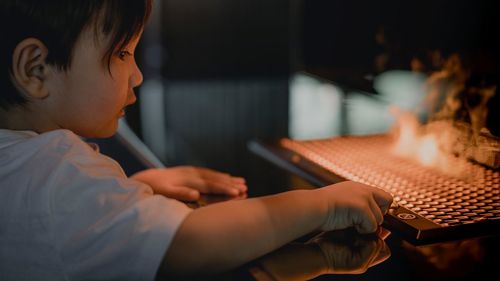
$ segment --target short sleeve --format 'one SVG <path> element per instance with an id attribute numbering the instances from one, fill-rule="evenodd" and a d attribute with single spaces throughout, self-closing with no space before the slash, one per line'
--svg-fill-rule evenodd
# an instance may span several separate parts
<path id="1" fill-rule="evenodd" d="M 51 175 L 51 235 L 60 258 L 62 269 L 69 280 L 153 280 L 161 262 L 177 230 L 191 209 L 181 202 L 158 195 L 154 195 L 151 187 L 126 177 L 118 164 L 109 158 L 92 151 L 78 152 L 78 157 L 67 155 L 72 160 L 64 161 Z"/>

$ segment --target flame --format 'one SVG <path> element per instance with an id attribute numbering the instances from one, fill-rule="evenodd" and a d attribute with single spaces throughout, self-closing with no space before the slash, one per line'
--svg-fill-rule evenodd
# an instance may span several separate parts
<path id="1" fill-rule="evenodd" d="M 425 101 L 429 116 L 427 124 L 420 124 L 414 112 L 404 111 L 394 107 L 390 107 L 390 112 L 396 117 L 396 121 L 393 132 L 396 137 L 394 152 L 398 155 L 414 159 L 423 165 L 437 168 L 444 172 L 459 176 L 464 163 L 468 158 L 494 168 L 499 168 L 500 140 L 496 137 L 491 135 L 485 126 L 488 112 L 487 102 L 496 94 L 496 85 L 486 85 L 466 86 L 469 73 L 464 67 L 458 55 L 452 55 L 445 62 L 442 69 L 431 74 L 427 80 L 427 95 Z"/>
<path id="2" fill-rule="evenodd" d="M 394 152 L 398 155 L 414 159 L 423 165 L 433 167 L 438 167 L 445 162 L 442 153 L 439 148 L 437 135 L 431 134 L 427 134 L 422 130 L 422 126 L 418 121 L 415 114 L 403 111 L 395 107 L 391 107 L 390 110 L 392 114 L 396 116 L 397 124 L 394 132 L 397 138 L 394 147 Z"/>
<path id="3" fill-rule="evenodd" d="M 435 164 L 438 160 L 439 152 L 436 139 L 433 135 L 427 135 L 420 139 L 420 143 L 418 147 L 417 154 L 419 161 L 423 164 L 427 166 L 431 166 Z"/>
<path id="4" fill-rule="evenodd" d="M 437 126 L 432 126 L 428 128 L 418 122 L 416 115 L 411 112 L 406 112 L 396 108 L 391 108 L 391 112 L 397 117 L 397 123 L 392 132 L 395 137 L 393 152 L 397 155 L 417 161 L 422 165 L 435 168 L 442 172 L 456 176 L 461 175 L 463 165 L 455 165 L 462 161 L 466 161 L 463 159 L 459 159 L 448 153 L 443 147 L 453 146 L 456 139 L 453 135 L 453 131 L 444 123 L 434 124 Z"/>

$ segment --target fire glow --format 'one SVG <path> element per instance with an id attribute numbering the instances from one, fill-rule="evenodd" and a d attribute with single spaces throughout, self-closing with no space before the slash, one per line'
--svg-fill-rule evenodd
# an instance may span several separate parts
<path id="1" fill-rule="evenodd" d="M 443 69 L 430 75 L 426 84 L 427 96 L 425 100 L 427 112 L 427 121 L 421 125 L 415 113 L 391 107 L 390 112 L 396 117 L 396 123 L 391 132 L 396 139 L 393 150 L 395 154 L 416 160 L 424 166 L 436 168 L 445 173 L 461 177 L 468 177 L 472 175 L 462 175 L 462 168 L 467 161 L 471 161 L 496 169 L 500 166 L 500 142 L 498 137 L 492 135 L 486 127 L 486 122 L 488 110 L 487 103 L 496 94 L 496 86 L 486 85 L 466 86 L 468 74 L 464 69 L 458 56 L 452 55 L 444 64 Z"/>
<path id="2" fill-rule="evenodd" d="M 426 133 L 423 126 L 418 121 L 414 113 L 401 111 L 396 108 L 391 108 L 391 112 L 397 117 L 397 124 L 393 133 L 396 138 L 393 151 L 398 155 L 416 160 L 424 166 L 437 168 L 446 173 L 460 174 L 460 171 L 452 168 L 449 155 L 447 155 L 440 149 L 437 135 L 430 133 Z M 453 159 L 455 163 L 457 159 Z"/>

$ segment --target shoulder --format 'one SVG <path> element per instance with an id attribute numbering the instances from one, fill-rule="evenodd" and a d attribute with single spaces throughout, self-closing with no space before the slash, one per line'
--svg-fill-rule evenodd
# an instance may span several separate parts
<path id="1" fill-rule="evenodd" d="M 100 163 L 117 170 L 120 174 L 124 173 L 118 163 L 110 158 L 101 154 L 96 150 L 71 131 L 62 129 L 40 134 L 28 131 L 18 131 L 0 130 L 0 158 L 3 158 L 3 162 L 8 162 L 11 167 L 20 170 L 51 170 L 58 167 L 76 165 L 82 167 L 95 165 Z"/>
<path id="2" fill-rule="evenodd" d="M 115 161 L 95 151 L 75 134 L 67 130 L 58 130 L 41 134 L 25 131 L 16 131 L 0 130 L 0 183 L 0 195 L 7 195 L 18 199 L 14 202 L 21 202 L 27 198 L 32 202 L 31 210 L 49 214 L 62 204 L 74 204 L 82 194 L 102 191 L 96 188 L 100 185 L 108 186 L 107 191 L 120 188 L 116 181 L 127 179 L 121 168 Z M 23 209 L 18 203 L 13 209 Z M 147 187 L 141 187 L 147 192 Z"/>
<path id="3" fill-rule="evenodd" d="M 163 256 L 181 223 L 191 210 L 183 203 L 154 194 L 149 186 L 127 178 L 117 163 L 96 151 L 72 132 L 63 129 L 39 135 L 25 132 L 0 132 L 0 162 L 7 160 L 0 171 L 0 211 L 12 218 L 24 218 L 15 222 L 22 226 L 20 235 L 35 233 L 48 239 L 52 249 L 57 249 L 60 255 L 65 257 L 62 267 L 67 269 L 70 275 L 77 275 L 86 280 L 93 280 L 103 276 L 113 276 L 115 280 L 153 278 Z M 46 218 L 41 230 L 36 228 L 40 223 L 40 217 Z M 39 246 L 40 241 L 32 240 L 33 249 Z M 32 249 L 32 255 L 39 256 L 43 254 Z M 91 255 L 93 263 L 81 262 L 87 260 Z"/>
<path id="4" fill-rule="evenodd" d="M 72 132 L 68 130 L 57 130 L 40 134 L 30 131 L 16 131 L 0 129 L 0 151 L 4 154 L 17 155 L 15 154 L 34 155 L 42 153 L 48 153 L 52 155 L 62 155 L 68 152 L 72 149 L 84 151 L 92 150 L 91 148 L 76 135 Z"/>

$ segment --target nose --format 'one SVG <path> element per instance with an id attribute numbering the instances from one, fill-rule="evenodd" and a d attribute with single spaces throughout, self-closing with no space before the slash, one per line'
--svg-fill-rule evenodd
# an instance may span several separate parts
<path id="1" fill-rule="evenodd" d="M 134 68 L 131 75 L 130 80 L 131 88 L 133 88 L 137 87 L 141 85 L 143 81 L 143 75 L 137 64 L 134 59 Z"/>

